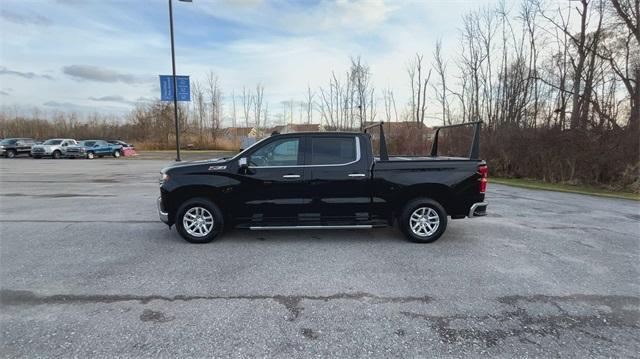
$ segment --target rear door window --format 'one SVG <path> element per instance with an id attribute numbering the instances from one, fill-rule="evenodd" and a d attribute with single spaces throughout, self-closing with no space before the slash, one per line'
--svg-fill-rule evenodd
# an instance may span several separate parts
<path id="1" fill-rule="evenodd" d="M 313 137 L 311 141 L 311 165 L 336 165 L 345 164 L 356 161 L 357 158 L 355 137 L 348 137 L 344 136 L 336 137 L 326 137 Z"/>

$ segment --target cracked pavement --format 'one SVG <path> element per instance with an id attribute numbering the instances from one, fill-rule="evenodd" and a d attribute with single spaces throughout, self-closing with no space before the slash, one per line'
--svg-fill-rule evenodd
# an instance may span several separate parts
<path id="1" fill-rule="evenodd" d="M 27 159 L 0 160 L 0 357 L 302 357 L 481 357 L 636 357 L 640 351 L 640 202 L 525 189 L 489 184 L 489 217 L 450 221 L 447 233 L 436 243 L 423 245 L 407 242 L 396 229 L 275 232 L 230 231 L 210 245 L 190 245 L 156 219 L 157 173 L 166 162 L 155 160 L 35 160 Z"/>

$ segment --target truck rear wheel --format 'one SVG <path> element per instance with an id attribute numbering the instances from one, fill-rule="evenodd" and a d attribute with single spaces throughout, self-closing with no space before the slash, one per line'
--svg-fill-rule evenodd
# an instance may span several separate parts
<path id="1" fill-rule="evenodd" d="M 194 243 L 207 243 L 212 241 L 223 231 L 224 221 L 221 210 L 212 202 L 205 198 L 198 197 L 190 199 L 181 205 L 176 214 L 175 222 L 177 230 L 182 237 L 189 242 Z"/>
<path id="2" fill-rule="evenodd" d="M 412 200 L 406 204 L 398 219 L 400 229 L 410 241 L 420 243 L 428 243 L 436 241 L 443 234 L 446 229 L 447 223 L 447 215 L 445 209 L 437 202 L 429 198 L 423 197 Z"/>

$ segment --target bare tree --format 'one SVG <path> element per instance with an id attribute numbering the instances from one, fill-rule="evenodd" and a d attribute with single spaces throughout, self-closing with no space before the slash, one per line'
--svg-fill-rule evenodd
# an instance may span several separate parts
<path id="1" fill-rule="evenodd" d="M 237 140 L 237 112 L 236 99 L 235 90 L 233 90 L 232 93 L 232 112 L 231 114 L 232 126 L 234 133 L 233 132 L 234 140 L 234 144 Z"/>
<path id="2" fill-rule="evenodd" d="M 611 36 L 615 39 L 609 46 L 604 45 L 604 53 L 602 57 L 609 61 L 612 69 L 621 80 L 628 94 L 630 107 L 628 125 L 632 132 L 636 134 L 640 127 L 640 0 L 611 0 L 611 4 L 617 17 L 612 22 Z M 626 34 L 619 30 L 623 24 L 627 29 Z"/>
<path id="3" fill-rule="evenodd" d="M 265 124 L 261 121 L 262 109 L 264 94 L 264 86 L 260 84 L 256 84 L 256 91 L 255 96 L 253 96 L 254 121 L 256 128 L 259 128 Z"/>
<path id="4" fill-rule="evenodd" d="M 439 39 L 436 43 L 434 54 L 434 65 L 436 72 L 439 77 L 440 82 L 437 88 L 435 84 L 431 86 L 433 86 L 436 96 L 437 101 L 441 104 L 442 110 L 442 119 L 443 125 L 451 124 L 451 119 L 447 120 L 448 108 L 446 76 L 447 62 L 442 58 L 442 41 Z"/>
<path id="5" fill-rule="evenodd" d="M 355 92 L 355 97 L 352 96 L 350 91 L 346 91 L 348 95 L 345 99 L 345 107 L 349 107 L 352 111 L 354 107 L 358 109 L 358 126 L 362 129 L 364 125 L 367 121 L 372 121 L 375 119 L 374 98 L 373 94 L 374 90 L 370 84 L 371 76 L 370 68 L 362 62 L 360 57 L 355 58 L 351 58 L 350 81 L 348 81 L 348 86 Z M 351 121 L 350 126 L 354 127 L 355 123 Z M 352 115 L 351 120 L 353 120 Z"/>
<path id="6" fill-rule="evenodd" d="M 210 110 L 209 114 L 211 135 L 212 140 L 214 147 L 217 143 L 217 137 L 221 127 L 223 112 L 222 93 L 217 76 L 213 72 L 209 72 L 208 77 L 208 90 Z"/>
<path id="7" fill-rule="evenodd" d="M 242 96 L 241 98 L 242 102 L 244 119 L 245 123 L 245 127 L 250 127 L 250 117 L 252 106 L 253 101 L 253 97 L 250 91 L 249 91 L 243 86 Z"/>
<path id="8" fill-rule="evenodd" d="M 315 95 L 315 91 L 312 91 L 311 87 L 309 84 L 307 90 L 306 96 L 307 94 L 306 100 L 304 104 L 306 108 L 306 120 L 307 124 L 311 124 L 313 122 L 314 100 Z"/>
<path id="9" fill-rule="evenodd" d="M 410 63 L 407 68 L 407 74 L 408 72 L 411 87 L 412 95 L 411 107 L 413 115 L 413 121 L 424 125 L 424 123 L 426 108 L 426 91 L 431 75 L 431 68 L 423 80 L 424 73 L 423 64 L 423 54 L 416 54 L 415 60 Z"/>

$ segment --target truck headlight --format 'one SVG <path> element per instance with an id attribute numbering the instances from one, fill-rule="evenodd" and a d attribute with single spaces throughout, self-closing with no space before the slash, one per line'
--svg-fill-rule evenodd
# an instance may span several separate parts
<path id="1" fill-rule="evenodd" d="M 159 185 L 162 186 L 162 185 L 170 180 L 170 176 L 169 175 L 165 173 L 161 173 L 159 180 Z"/>

